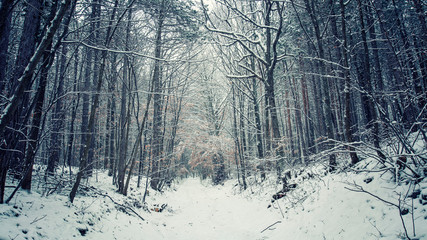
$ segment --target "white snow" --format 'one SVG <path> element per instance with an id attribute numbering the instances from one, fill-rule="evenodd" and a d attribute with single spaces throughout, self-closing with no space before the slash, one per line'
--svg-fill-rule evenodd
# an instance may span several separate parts
<path id="1" fill-rule="evenodd" d="M 136 189 L 136 183 L 132 181 L 129 196 L 125 197 L 115 192 L 115 187 L 111 185 L 111 178 L 104 173 L 98 173 L 98 183 L 93 178 L 88 183 L 103 193 L 108 193 L 114 200 L 134 209 L 146 220 L 141 220 L 128 210 L 123 211 L 108 198 L 95 194 L 92 190 L 86 195 L 78 194 L 73 205 L 68 202 L 67 191 L 46 196 L 41 196 L 41 189 L 35 189 L 31 194 L 20 190 L 10 204 L 0 204 L 0 239 L 172 239 L 177 240 L 200 239 L 361 239 L 406 239 L 398 209 L 394 206 L 390 206 L 368 194 L 350 191 L 346 188 L 356 189 L 353 182 L 387 201 L 398 204 L 400 196 L 402 206 L 410 211 L 403 217 L 409 236 L 414 237 L 413 230 L 415 226 L 416 239 L 427 239 L 427 201 L 420 200 L 427 194 L 427 184 L 425 180 L 414 187 L 422 192 L 415 200 L 403 195 L 412 193 L 414 186 L 405 184 L 399 185 L 390 180 L 390 175 L 371 172 L 365 173 L 346 172 L 325 175 L 321 167 L 313 167 L 292 180 L 299 185 L 285 197 L 271 204 L 271 196 L 281 188 L 272 178 L 258 184 L 253 184 L 254 178 L 248 178 L 250 187 L 245 191 L 240 190 L 236 180 L 225 181 L 224 185 L 212 186 L 209 181 L 202 181 L 197 178 L 185 179 L 175 183 L 163 193 L 150 192 L 145 207 L 141 207 L 144 188 Z M 162 212 L 147 211 L 143 209 L 153 209 L 155 204 L 168 204 Z M 314 177 L 301 180 L 308 172 L 312 173 Z M 372 178 L 371 183 L 364 182 L 367 178 Z M 412 225 L 412 212 L 415 219 Z"/>
<path id="2" fill-rule="evenodd" d="M 260 232 L 265 225 L 275 220 L 275 214 L 271 214 L 267 209 L 267 204 L 259 201 L 248 199 L 241 195 L 235 195 L 232 191 L 232 183 L 230 182 L 225 186 L 206 186 L 197 179 L 187 179 L 179 186 L 176 192 L 170 193 L 167 197 L 157 200 L 168 202 L 171 211 L 164 216 L 157 214 L 152 220 L 164 226 L 163 235 L 163 239 L 252 239 L 261 237 Z"/>

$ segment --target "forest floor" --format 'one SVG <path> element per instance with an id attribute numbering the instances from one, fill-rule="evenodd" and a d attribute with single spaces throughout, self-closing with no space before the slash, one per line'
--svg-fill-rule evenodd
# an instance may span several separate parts
<path id="1" fill-rule="evenodd" d="M 371 172 L 342 171 L 332 174 L 325 174 L 324 167 L 319 166 L 306 169 L 291 181 L 299 185 L 284 197 L 272 203 L 272 195 L 282 188 L 273 178 L 254 184 L 255 178 L 248 178 L 249 188 L 244 191 L 240 190 L 236 180 L 228 180 L 222 185 L 213 186 L 208 180 L 202 181 L 197 178 L 189 178 L 176 182 L 162 193 L 149 192 L 146 205 L 142 205 L 143 188 L 138 189 L 133 181 L 128 196 L 117 194 L 109 176 L 101 171 L 87 183 L 85 194 L 79 194 L 72 205 L 68 202 L 67 191 L 57 192 L 43 197 L 43 187 L 35 186 L 31 194 L 20 190 L 10 203 L 0 205 L 0 239 L 170 239 L 178 240 L 199 239 L 341 239 L 405 239 L 405 233 L 402 223 L 403 218 L 409 237 L 417 239 L 427 239 L 427 180 L 414 186 L 410 184 L 397 184 L 391 180 L 391 174 Z M 374 161 L 366 160 L 357 165 L 358 170 L 375 168 Z M 386 203 L 382 199 L 402 207 L 402 220 L 397 207 Z M 350 191 L 361 187 L 372 194 Z M 160 212 L 153 211 L 163 205 L 164 210 Z"/>

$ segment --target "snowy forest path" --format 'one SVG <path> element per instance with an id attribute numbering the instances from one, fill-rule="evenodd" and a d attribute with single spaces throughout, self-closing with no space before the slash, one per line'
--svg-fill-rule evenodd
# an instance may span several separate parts
<path id="1" fill-rule="evenodd" d="M 168 209 L 167 213 L 159 215 L 157 220 L 159 225 L 163 225 L 165 229 L 161 234 L 167 239 L 268 239 L 261 231 L 266 227 L 277 220 L 277 215 L 273 214 L 266 214 L 267 209 L 267 205 L 260 205 L 260 201 L 252 201 L 240 195 L 234 194 L 228 188 L 221 186 L 203 186 L 198 179 L 189 179 L 179 185 L 177 191 L 168 194 L 167 199 Z"/>

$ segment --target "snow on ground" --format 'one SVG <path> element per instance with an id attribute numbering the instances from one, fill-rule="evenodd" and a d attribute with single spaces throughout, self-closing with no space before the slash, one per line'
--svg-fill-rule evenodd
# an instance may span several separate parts
<path id="1" fill-rule="evenodd" d="M 350 191 L 346 188 L 356 189 L 353 182 L 387 201 L 398 204 L 400 195 L 401 207 L 410 210 L 403 218 L 410 237 L 414 237 L 413 230 L 414 226 L 417 239 L 427 239 L 427 184 L 425 180 L 416 186 L 408 185 L 398 185 L 392 182 L 387 174 L 343 172 L 338 174 L 326 174 L 318 167 L 307 171 L 291 181 L 298 184 L 296 189 L 288 193 L 286 197 L 271 203 L 271 196 L 282 187 L 270 179 L 241 192 L 236 184 L 236 180 L 228 180 L 224 185 L 212 186 L 209 182 L 193 178 L 181 180 L 163 193 L 154 193 L 150 191 L 146 207 L 141 206 L 143 190 L 137 189 L 132 182 L 129 196 L 125 197 L 115 192 L 110 178 L 103 173 L 99 173 L 98 182 L 92 179 L 89 184 L 102 193 L 108 193 L 114 200 L 132 208 L 145 219 L 144 221 L 135 216 L 129 209 L 120 207 L 104 196 L 96 195 L 93 190 L 84 195 L 78 195 L 73 204 L 69 203 L 66 194 L 53 194 L 46 197 L 40 195 L 41 191 L 36 189 L 31 193 L 20 191 L 9 205 L 0 205 L 0 239 L 172 239 L 177 240 L 200 239 L 336 239 L 404 239 L 404 232 L 398 209 L 383 202 L 368 194 Z M 168 204 L 164 211 L 158 212 L 143 210 L 154 208 L 154 204 Z M 408 192 L 410 196 L 415 189 L 421 192 L 413 198 L 405 197 Z M 309 179 L 302 180 L 304 176 Z"/>
<path id="2" fill-rule="evenodd" d="M 260 232 L 265 225 L 275 220 L 276 216 L 267 210 L 267 204 L 259 201 L 248 199 L 240 195 L 234 195 L 231 190 L 232 182 L 229 182 L 226 187 L 220 186 L 205 186 L 197 179 L 187 179 L 178 187 L 177 191 L 172 193 L 162 201 L 167 201 L 173 213 L 163 217 L 159 215 L 155 216 L 155 221 L 164 226 L 163 239 L 257 239 L 262 238 Z"/>
<path id="3" fill-rule="evenodd" d="M 357 189 L 351 184 L 356 183 L 366 190 L 392 203 L 399 204 L 399 193 L 405 193 L 409 186 L 397 186 L 380 178 L 379 174 L 359 174 L 350 173 L 346 174 L 323 176 L 321 185 L 303 184 L 307 191 L 311 191 L 310 195 L 304 194 L 308 198 L 303 202 L 299 202 L 298 193 L 293 197 L 278 202 L 285 207 L 284 219 L 277 225 L 275 230 L 270 231 L 270 239 L 277 239 L 281 236 L 291 236 L 295 239 L 406 239 L 397 207 L 389 205 L 365 193 L 349 191 L 348 188 Z M 426 202 L 420 203 L 419 199 L 414 199 L 414 224 L 417 238 L 427 239 L 427 211 Z M 410 212 L 403 217 L 410 237 L 414 237 L 411 216 Z M 402 207 L 412 211 L 412 198 L 406 198 L 406 204 L 402 203 Z M 425 194 L 427 185 L 424 183 L 422 188 Z M 372 179 L 372 182 L 366 183 L 368 179 Z M 302 189 L 295 189 L 296 193 Z"/>

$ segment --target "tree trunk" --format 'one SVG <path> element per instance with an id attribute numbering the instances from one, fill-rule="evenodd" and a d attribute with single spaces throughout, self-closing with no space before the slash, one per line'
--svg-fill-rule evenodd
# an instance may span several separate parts
<path id="1" fill-rule="evenodd" d="M 283 146 L 280 145 L 281 136 L 279 126 L 279 122 L 277 114 L 276 101 L 275 96 L 274 75 L 274 71 L 276 67 L 277 63 L 277 46 L 280 35 L 281 35 L 283 19 L 282 13 L 279 2 L 274 2 L 268 1 L 266 4 L 265 26 L 270 26 L 271 24 L 270 15 L 272 11 L 273 4 L 276 3 L 278 16 L 279 16 L 279 25 L 277 28 L 276 33 L 273 40 L 272 31 L 269 27 L 265 29 L 266 39 L 266 46 L 265 59 L 267 71 L 266 73 L 265 90 L 266 97 L 268 100 L 268 105 L 266 106 L 269 111 L 271 121 L 272 139 L 272 147 L 274 150 L 278 159 L 276 162 L 276 166 L 277 176 L 280 180 L 282 169 L 283 164 L 284 166 L 284 153 Z"/>
<path id="2" fill-rule="evenodd" d="M 131 91 L 130 77 L 129 70 L 129 60 L 127 56 L 124 56 L 123 71 L 123 75 L 121 95 L 120 125 L 120 151 L 118 165 L 117 183 L 118 183 L 119 192 L 124 193 L 125 191 L 125 182 L 126 166 L 128 147 L 130 120 L 131 120 L 129 115 L 130 109 L 126 107 L 128 103 L 128 90 Z M 130 24 L 130 15 L 129 15 L 126 34 L 126 46 L 129 39 Z M 129 101 L 133 98 L 129 97 Z"/>
<path id="3" fill-rule="evenodd" d="M 294 87 L 291 87 L 294 99 L 295 113 L 295 123 L 297 130 L 297 135 L 300 140 L 298 145 L 299 149 L 299 154 L 300 160 L 302 164 L 306 164 L 306 139 L 303 137 L 305 136 L 303 132 L 302 121 L 302 116 L 301 112 L 303 111 L 302 107 L 300 105 L 300 100 L 298 94 L 296 90 L 297 89 L 297 85 L 295 79 L 296 78 L 292 78 L 292 83 L 290 84 Z"/>
<path id="4" fill-rule="evenodd" d="M 260 161 L 259 165 L 259 169 L 261 174 L 261 181 L 265 180 L 266 176 L 265 172 L 264 163 L 265 159 L 264 158 L 263 137 L 261 124 L 261 120 L 259 107 L 258 98 L 258 92 L 257 83 L 255 78 L 252 78 L 252 86 L 253 98 L 252 96 L 253 103 L 255 120 L 256 130 L 256 135 L 255 133 L 256 138 L 257 152 L 257 156 Z M 251 62 L 252 70 L 255 70 L 253 59 Z"/>
<path id="5" fill-rule="evenodd" d="M 246 169 L 247 151 L 246 130 L 244 120 L 244 98 L 243 94 L 239 94 L 239 125 L 240 126 L 239 130 L 240 134 L 240 147 L 239 145 L 240 151 L 239 150 L 240 154 L 239 153 L 240 159 L 240 166 L 243 188 L 245 191 L 247 187 L 246 176 Z"/>
<path id="6" fill-rule="evenodd" d="M 86 46 L 85 72 L 84 77 L 84 83 L 81 87 L 80 92 L 83 92 L 82 97 L 82 102 L 81 125 L 81 142 L 82 146 L 80 152 L 80 159 L 83 157 L 86 147 L 89 148 L 89 152 L 93 148 L 92 144 L 92 140 L 86 143 L 86 139 L 88 136 L 92 136 L 91 131 L 88 127 L 90 102 L 89 97 L 93 90 L 92 84 L 92 80 L 94 69 L 93 65 L 94 63 L 93 56 L 94 50 Z M 97 8 L 98 0 L 92 0 L 91 5 L 91 14 L 88 20 L 90 25 L 88 40 L 89 44 L 94 45 L 95 41 L 95 24 L 97 12 Z M 85 171 L 84 175 L 86 178 L 89 174 L 90 167 L 85 166 Z M 90 159 L 87 159 L 88 163 L 90 163 Z M 89 144 L 87 146 L 83 144 Z"/>
<path id="7" fill-rule="evenodd" d="M 238 129 L 237 124 L 237 119 L 236 94 L 234 83 L 235 82 L 231 82 L 232 100 L 233 123 L 233 129 L 234 149 L 234 155 L 237 173 L 237 179 L 239 183 L 240 184 L 241 184 L 240 179 L 241 179 L 240 172 L 240 166 L 239 162 L 240 152 L 241 152 L 238 134 L 237 129 Z"/>
<path id="8" fill-rule="evenodd" d="M 43 63 L 41 69 L 41 74 L 35 100 L 36 101 L 32 123 L 29 138 L 29 142 L 25 158 L 25 173 L 23 177 L 21 187 L 26 190 L 31 190 L 32 174 L 34 160 L 38 144 L 39 133 L 41 129 L 42 115 L 46 89 L 48 77 L 48 72 L 53 62 L 53 57 L 48 50 L 45 54 Z"/>
<path id="9" fill-rule="evenodd" d="M 343 62 L 345 81 L 344 93 L 345 95 L 345 129 L 347 141 L 349 144 L 348 148 L 350 153 L 351 161 L 352 164 L 356 164 L 359 160 L 357 155 L 353 146 L 351 145 L 353 141 L 353 137 L 351 129 L 352 123 L 351 124 L 350 97 L 350 89 L 351 85 L 350 81 L 350 77 L 347 50 L 348 52 L 347 35 L 346 29 L 345 8 L 344 1 L 340 0 L 341 15 L 342 23 L 341 21 L 342 26 L 343 48 L 342 46 L 343 52 L 343 56 L 344 62 Z"/>
<path id="10" fill-rule="evenodd" d="M 286 112 L 286 123 L 287 135 L 289 140 L 289 144 L 288 149 L 291 157 L 290 162 L 293 163 L 294 163 L 295 146 L 293 132 L 291 120 L 292 114 L 291 116 L 290 104 L 290 100 L 289 91 L 287 90 L 285 90 L 285 95 L 284 93 L 285 98 Z"/>
<path id="11" fill-rule="evenodd" d="M 67 45 L 63 44 L 62 48 L 59 75 L 59 80 L 56 94 L 57 98 L 55 108 L 52 119 L 52 128 L 50 144 L 50 156 L 48 160 L 48 164 L 46 170 L 46 175 L 54 175 L 54 171 L 56 167 L 59 162 L 60 156 L 62 150 L 63 142 L 63 135 L 62 133 L 64 129 L 65 113 L 63 108 L 64 82 L 66 70 L 66 63 Z"/>
<path id="12" fill-rule="evenodd" d="M 112 93 L 110 99 L 110 108 L 108 109 L 110 118 L 109 122 L 110 124 L 109 132 L 110 130 L 109 139 L 109 145 L 108 152 L 109 166 L 108 175 L 111 176 L 115 176 L 115 166 L 114 168 L 116 161 L 115 156 L 116 148 L 115 150 L 116 128 L 115 116 L 116 106 L 116 100 L 114 92 L 116 87 L 116 81 L 117 77 L 116 64 L 117 56 L 113 54 L 111 68 L 112 76 L 110 81 L 108 85 L 110 93 L 111 92 Z"/>
<path id="13" fill-rule="evenodd" d="M 98 167 L 99 160 L 95 160 L 95 152 L 97 148 L 98 138 L 97 140 L 98 132 L 98 125 L 99 124 L 95 123 L 95 128 L 91 129 L 89 134 L 92 136 L 90 146 L 91 146 L 89 151 L 88 160 L 87 172 L 88 176 L 92 176 L 94 167 Z M 94 0 L 93 7 L 93 20 L 91 24 L 94 25 L 94 29 L 93 42 L 97 45 L 102 44 L 100 39 L 101 7 L 101 0 Z M 98 78 L 100 63 L 99 59 L 100 55 L 100 51 L 94 49 L 93 54 L 93 73 L 91 86 L 96 86 L 96 83 Z M 95 95 L 92 95 L 91 101 L 93 105 Z M 98 119 L 98 115 L 96 115 L 95 120 L 97 123 Z M 89 88 L 92 90 L 94 90 L 94 87 Z"/>
<path id="14" fill-rule="evenodd" d="M 306 144 L 304 156 L 310 155 L 311 151 L 310 149 L 314 146 L 314 137 L 312 132 L 312 128 L 310 122 L 310 106 L 308 94 L 305 70 L 305 66 L 304 62 L 300 57 L 299 61 L 301 74 L 301 91 L 303 106 L 302 111 L 303 109 L 304 121 L 306 140 L 305 142 Z M 305 161 L 307 164 L 307 159 Z"/>
<path id="15" fill-rule="evenodd" d="M 375 99 L 379 104 L 383 108 L 379 110 L 386 112 L 388 111 L 384 97 L 383 98 L 382 93 L 385 89 L 384 88 L 383 76 L 380 61 L 379 53 L 379 49 L 376 30 L 374 24 L 374 20 L 372 14 L 371 6 L 367 7 L 366 6 L 367 26 L 369 30 L 370 43 L 372 51 L 373 62 L 374 78 L 375 79 L 374 83 L 375 89 L 374 89 L 376 93 L 374 97 L 376 97 Z"/>
<path id="16" fill-rule="evenodd" d="M 375 107 L 375 104 L 373 100 L 373 95 L 371 75 L 370 57 L 368 45 L 366 29 L 364 19 L 364 13 L 361 0 L 358 0 L 358 5 L 359 19 L 361 26 L 361 33 L 363 48 L 364 49 L 363 56 L 364 56 L 363 63 L 362 86 L 362 106 L 363 104 L 368 129 L 372 129 L 372 135 L 374 143 L 378 156 L 384 160 L 385 157 L 381 151 L 380 143 L 379 130 L 379 121 Z"/>
<path id="17" fill-rule="evenodd" d="M 19 173 L 25 171 L 23 168 L 27 144 L 25 139 L 28 132 L 27 124 L 31 114 L 32 108 L 35 106 L 30 103 L 31 94 L 29 93 L 32 85 L 28 84 L 23 92 L 21 96 L 19 96 L 21 103 L 16 107 L 18 108 L 12 122 L 4 135 L 9 147 L 15 150 L 12 152 L 7 152 L 7 156 L 5 158 L 10 159 L 11 163 L 10 167 L 14 170 L 16 179 L 20 177 Z M 42 11 L 42 0 L 33 0 L 25 3 L 25 17 L 18 52 L 12 74 L 11 79 L 8 80 L 11 85 L 8 97 L 12 97 L 11 93 L 18 87 L 20 83 L 18 80 L 24 71 L 26 66 L 30 61 L 30 59 L 34 52 L 38 40 L 36 36 L 39 34 L 41 26 L 39 11 Z M 29 78 L 33 78 L 34 74 L 30 73 Z M 17 130 L 25 134 L 17 134 Z"/>
<path id="18" fill-rule="evenodd" d="M 10 0 L 2 0 L 0 11 L 0 94 L 5 95 L 6 85 L 7 84 L 6 79 L 7 61 L 8 57 L 9 39 L 11 29 L 11 25 L 12 11 L 14 5 L 14 1 Z"/>
<path id="19" fill-rule="evenodd" d="M 160 7 L 157 22 L 156 30 L 155 51 L 155 60 L 152 80 L 154 89 L 153 98 L 154 115 L 153 116 L 152 157 L 152 174 L 150 184 L 151 188 L 158 191 L 160 186 L 160 171 L 159 166 L 162 159 L 162 151 L 163 147 L 161 143 L 162 131 L 161 132 L 162 118 L 162 94 L 160 64 L 160 59 L 162 55 L 162 38 L 164 18 L 164 1 L 162 1 L 162 5 Z"/>
<path id="20" fill-rule="evenodd" d="M 144 162 L 147 156 L 147 146 L 148 144 L 147 131 L 144 131 L 144 139 L 142 143 L 141 141 L 140 152 L 140 159 L 139 163 L 138 172 L 137 186 L 139 189 L 141 182 L 141 180 L 144 168 Z M 144 127 L 146 127 L 145 125 Z M 148 166 L 147 167 L 148 169 Z M 147 177 L 148 179 L 148 176 Z"/>

